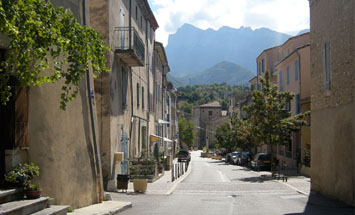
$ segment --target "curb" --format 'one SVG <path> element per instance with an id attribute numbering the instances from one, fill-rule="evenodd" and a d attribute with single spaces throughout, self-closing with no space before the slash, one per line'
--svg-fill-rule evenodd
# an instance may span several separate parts
<path id="1" fill-rule="evenodd" d="M 132 208 L 132 204 L 133 203 L 129 202 L 128 203 L 117 209 L 114 213 L 115 214 L 117 214 L 130 208 Z"/>

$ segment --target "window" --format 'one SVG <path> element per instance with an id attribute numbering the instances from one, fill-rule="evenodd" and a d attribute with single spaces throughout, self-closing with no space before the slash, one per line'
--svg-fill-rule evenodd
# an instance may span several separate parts
<path id="1" fill-rule="evenodd" d="M 286 101 L 285 110 L 287 111 L 291 111 L 291 103 L 289 100 L 287 103 Z"/>
<path id="2" fill-rule="evenodd" d="M 146 135 L 147 131 L 146 133 L 147 129 L 146 126 L 142 126 L 142 132 L 141 137 L 142 145 L 141 143 L 142 147 L 142 152 L 144 153 L 146 150 Z"/>
<path id="3" fill-rule="evenodd" d="M 143 17 L 141 15 L 140 19 L 141 25 L 141 29 L 143 29 Z"/>
<path id="4" fill-rule="evenodd" d="M 330 88 L 331 77 L 330 64 L 330 44 L 329 42 L 325 42 L 323 46 L 323 89 L 325 90 L 329 90 Z"/>
<path id="5" fill-rule="evenodd" d="M 144 87 L 142 87 L 142 109 L 144 109 L 145 102 L 144 104 L 145 101 L 144 100 L 145 95 L 144 92 Z"/>
<path id="6" fill-rule="evenodd" d="M 296 108 L 296 114 L 299 114 L 300 112 L 300 103 L 299 105 L 300 96 L 298 93 L 295 97 L 295 102 L 296 100 L 295 104 Z"/>
<path id="7" fill-rule="evenodd" d="M 137 21 L 138 19 L 138 9 L 136 5 L 135 12 L 135 17 Z"/>
<path id="8" fill-rule="evenodd" d="M 139 107 L 139 83 L 137 83 L 137 90 L 136 88 L 137 96 L 137 107 Z"/>
<path id="9" fill-rule="evenodd" d="M 283 77 L 282 79 L 282 71 L 280 71 L 279 74 L 279 88 L 281 92 L 283 90 L 282 81 Z"/>
<path id="10" fill-rule="evenodd" d="M 261 75 L 261 63 L 259 61 L 258 66 L 258 74 Z"/>
<path id="11" fill-rule="evenodd" d="M 264 63 L 264 59 L 262 59 L 262 73 L 266 72 L 265 71 L 265 69 L 264 66 L 265 66 Z"/>
<path id="12" fill-rule="evenodd" d="M 288 73 L 290 73 L 289 68 L 289 66 L 287 66 L 286 71 L 287 71 L 286 75 L 287 83 L 288 85 L 290 83 L 290 79 L 289 78 L 290 74 Z"/>
<path id="13" fill-rule="evenodd" d="M 211 116 L 212 116 L 212 111 L 208 111 L 208 115 Z"/>
<path id="14" fill-rule="evenodd" d="M 297 81 L 299 76 L 299 62 L 297 59 L 295 62 L 295 81 Z"/>

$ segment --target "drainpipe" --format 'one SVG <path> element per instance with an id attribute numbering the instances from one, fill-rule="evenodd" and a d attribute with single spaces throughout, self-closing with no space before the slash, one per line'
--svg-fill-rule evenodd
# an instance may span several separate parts
<path id="1" fill-rule="evenodd" d="M 147 94 L 148 95 L 147 98 L 148 98 L 147 101 L 147 120 L 146 135 L 146 140 L 147 144 L 146 145 L 146 153 L 149 153 L 149 125 L 150 117 L 149 117 L 151 109 L 150 111 L 151 104 L 150 97 L 150 75 L 149 66 L 150 68 L 149 61 L 149 52 L 148 47 L 149 49 L 148 42 L 148 20 L 146 20 L 146 54 L 147 58 L 146 58 L 148 62 L 147 65 L 147 77 L 148 81 Z"/>
<path id="2" fill-rule="evenodd" d="M 132 74 L 132 70 L 130 67 L 129 71 L 130 77 L 130 83 L 131 99 L 131 120 L 129 136 L 130 143 L 129 152 L 129 157 L 133 156 L 132 155 L 131 149 L 132 141 L 132 137 L 133 123 L 134 117 L 133 119 L 134 114 L 133 99 L 133 82 L 132 78 L 133 78 Z"/>
<path id="3" fill-rule="evenodd" d="M 162 81 L 161 88 L 162 86 L 161 95 L 161 102 L 162 110 L 161 108 L 162 112 L 161 110 L 162 114 L 161 116 L 162 118 L 160 119 L 164 120 L 164 78 L 165 66 L 163 66 L 162 75 Z M 161 135 L 164 139 L 164 124 L 161 124 L 162 128 L 162 130 L 160 131 L 162 131 Z M 162 143 L 164 146 L 164 141 L 162 138 Z"/>
<path id="4" fill-rule="evenodd" d="M 96 174 L 97 188 L 98 192 L 97 199 L 99 203 L 103 201 L 103 186 L 101 182 L 101 167 L 98 147 L 96 133 L 94 117 L 93 108 L 93 103 L 92 99 L 94 96 L 94 92 L 92 88 L 91 87 L 90 78 L 90 74 L 89 70 L 86 71 L 87 81 L 87 86 L 88 92 L 89 104 L 91 123 L 92 131 L 93 135 L 94 149 L 95 160 Z M 86 4 L 85 0 L 82 1 L 83 13 L 83 25 L 85 26 L 87 25 L 86 20 Z"/>

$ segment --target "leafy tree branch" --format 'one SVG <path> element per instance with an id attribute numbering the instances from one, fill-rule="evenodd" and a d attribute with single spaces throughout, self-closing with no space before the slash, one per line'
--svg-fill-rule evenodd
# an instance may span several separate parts
<path id="1" fill-rule="evenodd" d="M 9 45 L 5 60 L 1 65 L 0 74 L 0 98 L 2 103 L 6 104 L 11 96 L 11 89 L 14 87 L 9 83 L 10 77 L 15 77 L 19 87 L 36 86 L 46 83 L 53 83 L 60 80 L 64 80 L 61 97 L 60 108 L 65 110 L 67 103 L 75 98 L 79 89 L 79 85 L 90 65 L 94 68 L 94 77 L 97 77 L 102 71 L 107 72 L 105 53 L 109 48 L 104 42 L 101 34 L 94 30 L 86 26 L 82 26 L 70 11 L 61 7 L 55 8 L 49 1 L 43 0 L 2 0 L 0 3 L 0 32 L 9 39 Z M 46 69 L 51 72 L 48 75 L 43 73 Z"/>

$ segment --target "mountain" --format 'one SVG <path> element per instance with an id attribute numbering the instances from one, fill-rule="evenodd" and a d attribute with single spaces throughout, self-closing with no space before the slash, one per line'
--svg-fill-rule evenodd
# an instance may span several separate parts
<path id="1" fill-rule="evenodd" d="M 299 35 L 306 33 L 311 31 L 310 30 L 310 29 L 305 29 L 300 31 L 296 34 Z"/>
<path id="2" fill-rule="evenodd" d="M 185 24 L 178 29 L 176 33 L 170 35 L 166 49 L 167 56 L 169 60 L 169 65 L 171 69 L 171 75 L 177 77 L 189 74 L 193 74 L 207 69 L 223 61 L 228 61 L 239 65 L 255 73 L 256 69 L 256 58 L 263 50 L 281 44 L 289 38 L 289 35 L 270 30 L 266 28 L 262 28 L 254 30 L 248 27 L 242 27 L 238 29 L 227 27 L 222 27 L 218 30 L 209 29 L 205 30 L 202 30 L 189 24 Z"/>
<path id="3" fill-rule="evenodd" d="M 248 81 L 255 75 L 251 71 L 241 66 L 231 62 L 223 61 L 201 72 L 200 72 L 179 77 L 175 78 L 171 75 L 167 78 L 173 83 L 175 87 L 178 87 L 186 85 L 207 85 L 217 83 L 226 83 L 230 85 L 243 85 L 248 84 Z"/>

